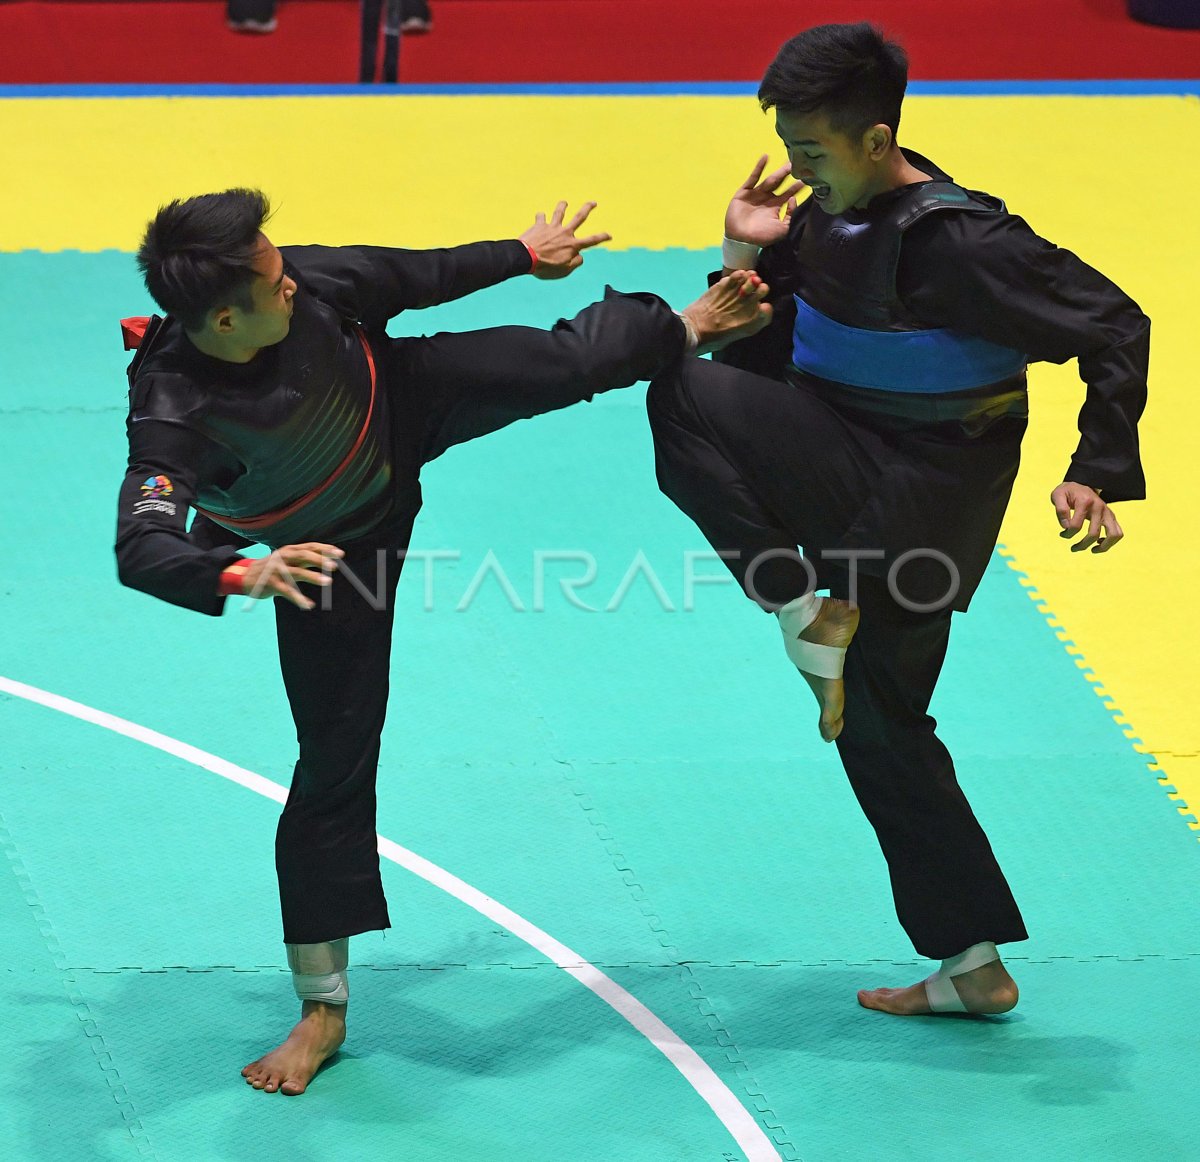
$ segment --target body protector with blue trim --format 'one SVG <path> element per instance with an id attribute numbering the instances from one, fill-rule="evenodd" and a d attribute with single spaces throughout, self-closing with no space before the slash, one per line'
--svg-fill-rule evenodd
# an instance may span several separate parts
<path id="1" fill-rule="evenodd" d="M 949 181 L 932 181 L 910 187 L 903 196 L 890 200 L 881 212 L 851 210 L 831 216 L 812 203 L 796 250 L 801 282 L 795 295 L 797 315 L 793 336 L 792 363 L 800 372 L 839 383 L 894 392 L 935 394 L 981 388 L 1022 374 L 1028 361 L 1023 353 L 951 329 L 926 327 L 908 311 L 897 292 L 897 270 L 904 233 L 923 218 L 936 213 L 1005 214 L 1002 200 L 964 189 Z"/>

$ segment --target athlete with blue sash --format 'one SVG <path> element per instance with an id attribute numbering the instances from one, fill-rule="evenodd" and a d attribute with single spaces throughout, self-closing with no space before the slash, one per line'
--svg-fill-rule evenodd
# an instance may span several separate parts
<path id="1" fill-rule="evenodd" d="M 927 710 L 944 659 L 953 612 L 966 610 L 990 558 L 1015 477 L 1028 414 L 1025 369 L 1029 362 L 1076 360 L 1088 391 L 1079 418 L 1081 441 L 1052 498 L 1060 530 L 1074 551 L 1108 552 L 1123 535 L 1110 503 L 1145 496 L 1136 429 L 1146 398 L 1150 321 L 1117 286 L 1072 254 L 1041 238 L 997 198 L 958 186 L 935 162 L 896 143 L 907 72 L 906 55 L 869 24 L 814 27 L 785 43 L 758 89 L 763 109 L 772 109 L 790 164 L 766 176 L 762 157 L 728 206 L 723 265 L 756 271 L 770 288 L 773 323 L 707 361 L 689 360 L 654 381 L 648 397 L 660 487 L 700 528 L 754 602 L 777 614 L 787 653 L 818 696 L 821 737 L 832 742 L 887 858 L 898 917 L 920 954 L 943 962 L 933 976 L 908 988 L 863 990 L 859 1003 L 895 1014 L 1008 1011 L 1017 1003 L 1017 989 L 995 945 L 1027 938 L 1021 914 Z"/>

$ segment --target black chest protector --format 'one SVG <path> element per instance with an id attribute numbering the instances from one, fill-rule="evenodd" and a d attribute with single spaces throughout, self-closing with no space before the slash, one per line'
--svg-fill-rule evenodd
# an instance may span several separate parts
<path id="1" fill-rule="evenodd" d="M 889 200 L 881 211 L 851 211 L 829 216 L 814 202 L 809 211 L 796 253 L 801 273 L 799 292 L 811 306 L 846 326 L 880 331 L 904 331 L 925 329 L 910 315 L 896 293 L 896 275 L 903 236 L 910 227 L 931 214 L 964 211 L 1004 213 L 1003 203 L 984 195 L 972 196 L 954 183 L 936 181 L 909 187 L 902 196 Z"/>
<path id="2" fill-rule="evenodd" d="M 197 355 L 172 319 L 148 337 L 130 368 L 132 422 L 152 420 L 185 426 L 206 438 L 213 456 L 199 474 L 196 509 L 221 525 L 273 547 L 302 540 L 356 536 L 377 523 L 388 504 L 392 468 L 386 432 L 385 399 L 369 343 L 359 329 L 340 320 L 327 305 L 298 290 L 291 331 L 283 341 L 262 351 L 250 364 L 231 365 Z"/>
<path id="3" fill-rule="evenodd" d="M 929 215 L 949 213 L 1005 213 L 1003 202 L 988 195 L 967 191 L 949 181 L 934 181 L 910 187 L 879 207 L 829 216 L 815 202 L 809 209 L 795 251 L 798 273 L 793 364 L 805 373 L 856 386 L 904 392 L 936 393 L 982 387 L 1017 375 L 1025 366 L 1024 354 L 950 329 L 929 329 L 909 313 L 897 292 L 897 269 L 905 231 Z"/>

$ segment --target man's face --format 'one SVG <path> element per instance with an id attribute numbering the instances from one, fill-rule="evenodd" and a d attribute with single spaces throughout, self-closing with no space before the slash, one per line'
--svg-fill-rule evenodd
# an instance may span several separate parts
<path id="1" fill-rule="evenodd" d="M 829 215 L 839 214 L 851 207 L 863 208 L 872 196 L 879 192 L 879 162 L 892 138 L 887 126 L 874 126 L 860 137 L 851 138 L 832 128 L 826 115 L 819 113 L 803 113 L 776 109 L 776 130 L 787 150 L 793 177 L 811 187 L 815 201 Z M 886 135 L 883 150 L 878 148 L 882 135 Z"/>
<path id="2" fill-rule="evenodd" d="M 250 348 L 262 348 L 278 343 L 288 335 L 293 308 L 292 299 L 297 288 L 295 282 L 285 274 L 282 254 L 265 236 L 260 234 L 258 249 L 253 262 L 254 278 L 250 286 L 250 295 L 253 309 L 249 311 L 236 304 L 217 312 L 217 330 L 237 337 L 240 344 Z"/>

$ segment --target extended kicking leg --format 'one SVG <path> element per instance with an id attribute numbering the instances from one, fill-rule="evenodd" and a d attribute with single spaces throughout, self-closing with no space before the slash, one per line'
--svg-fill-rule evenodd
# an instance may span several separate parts
<path id="1" fill-rule="evenodd" d="M 241 1073 L 254 1088 L 268 1092 L 282 1091 L 286 1095 L 300 1095 L 323 1063 L 334 1054 L 345 1040 L 348 999 L 348 937 L 335 941 L 316 944 L 286 945 L 295 991 L 302 1003 L 302 1016 L 282 1045 L 244 1068 Z"/>
<path id="2" fill-rule="evenodd" d="M 518 421 L 552 412 L 655 376 L 676 364 L 708 362 L 681 358 L 690 353 L 712 351 L 766 326 L 772 316 L 765 284 L 754 274 L 740 271 L 725 276 L 679 313 L 658 297 L 647 293 L 622 294 L 608 289 L 603 299 L 547 330 L 516 326 L 393 340 L 387 349 L 389 372 L 398 381 L 421 385 L 421 390 L 395 400 L 397 425 L 406 451 L 418 465 L 432 461 L 451 447 L 485 436 Z"/>
<path id="3" fill-rule="evenodd" d="M 772 307 L 765 302 L 768 286 L 753 272 L 735 271 L 719 280 L 680 314 L 689 333 L 693 353 L 699 355 L 710 353 L 755 333 L 767 326 L 772 318 Z"/>

